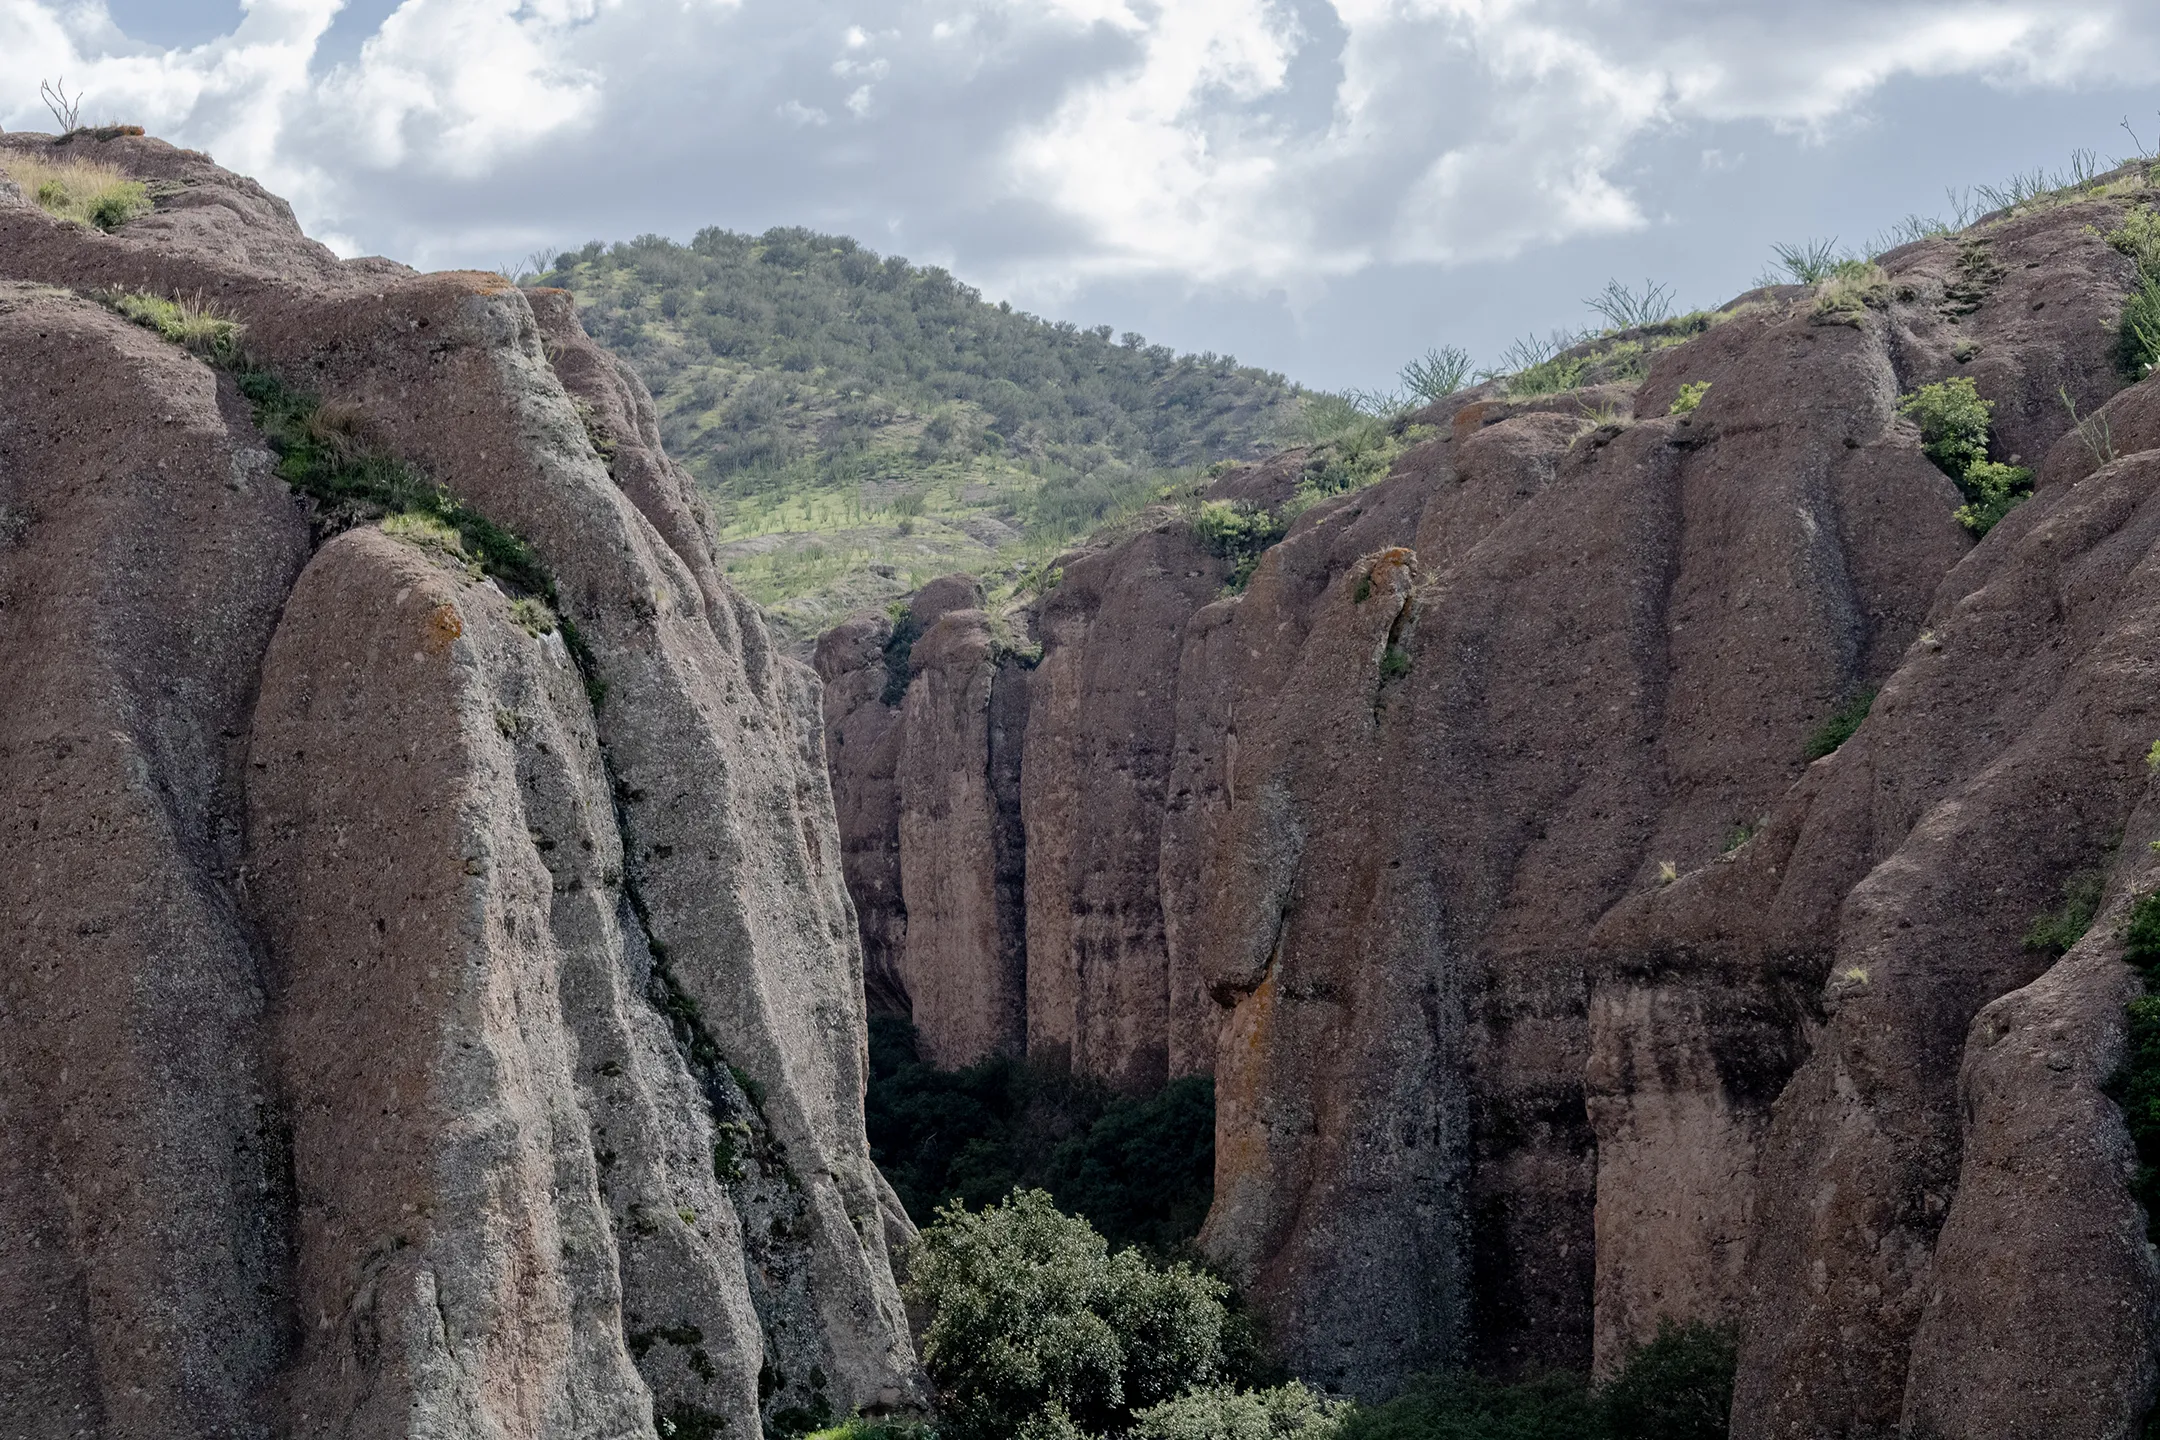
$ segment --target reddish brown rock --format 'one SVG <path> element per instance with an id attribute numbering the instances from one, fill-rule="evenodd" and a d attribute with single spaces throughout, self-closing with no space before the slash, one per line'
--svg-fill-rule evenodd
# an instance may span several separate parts
<path id="1" fill-rule="evenodd" d="M 905 732 L 900 723 L 908 675 L 904 657 L 897 666 L 886 659 L 893 642 L 893 623 L 885 614 L 856 616 L 818 638 L 814 660 L 822 681 L 827 765 L 835 798 L 843 872 L 863 941 L 865 998 L 872 1013 L 907 1015 L 911 1006 L 900 966 L 905 951 L 907 914 L 901 893 L 901 863 L 896 766 Z"/>
<path id="2" fill-rule="evenodd" d="M 1002 658 L 987 615 L 978 608 L 945 610 L 914 643 L 896 772 L 902 892 L 910 921 L 900 968 L 926 1061 L 956 1069 L 993 1054 L 1021 1054 L 1026 1044 L 1025 967 L 1017 900 L 1001 863 L 1004 823 L 994 778 L 993 743 L 1007 727 L 993 729 L 992 702 Z"/>
<path id="3" fill-rule="evenodd" d="M 256 676 L 285 595 L 307 555 L 307 530 L 245 420 L 206 367 L 91 302 L 40 287 L 0 282 L 0 629 L 9 659 L 7 701 L 0 708 L 0 923 L 7 938 L 0 1027 L 0 1434 L 30 1436 L 271 1433 L 259 1399 L 282 1365 L 290 1214 L 264 1196 L 288 1183 L 274 1078 L 263 1064 L 263 971 L 239 897 L 247 864 L 241 775 Z"/>
<path id="4" fill-rule="evenodd" d="M 2045 205 L 1890 253 L 1877 302 L 1843 322 L 1800 286 L 1754 292 L 1688 344 L 1657 352 L 1642 382 L 1525 401 L 1482 389 L 1414 417 L 1439 431 L 1374 488 L 1311 509 L 1234 599 L 1177 584 L 1190 533 L 1173 516 L 1073 563 L 1044 602 L 1021 799 L 1027 821 L 1029 1046 L 1126 1080 L 1186 1070 L 1219 1026 L 1217 1196 L 1202 1244 L 1245 1284 L 1294 1368 L 1324 1382 L 1382 1395 L 1422 1368 L 1467 1362 L 1492 1373 L 1611 1365 L 1667 1318 L 1736 1324 L 1743 1344 L 1735 1434 L 2128 1433 L 2147 1401 L 2153 1276 L 2122 1181 L 2126 1139 L 2100 1087 L 2117 1046 L 2124 977 L 2098 937 L 2056 968 L 2021 939 L 2074 873 L 2104 864 L 2145 784 L 2140 756 L 2159 728 L 2144 641 L 2145 474 L 2160 426 L 2150 384 L 2116 395 L 2111 346 L 2130 263 L 2103 242 L 2128 198 Z M 2041 467 L 2040 492 L 1975 549 L 1898 399 L 1957 372 L 1995 403 L 1995 458 Z M 1879 687 L 1872 719 L 1832 760 L 1808 764 L 1810 737 L 1833 711 Z M 2051 1339 L 2020 1349 L 2016 1309 L 2047 1315 Z M 1126 858 L 1159 836 L 1153 889 Z M 1682 385 L 1706 383 L 1699 409 L 1669 415 Z"/>
<path id="5" fill-rule="evenodd" d="M 111 855 L 127 874 L 83 892 L 100 907 L 132 893 L 160 919 L 50 932 L 43 987 L 95 970 L 135 999 L 109 1008 L 111 1075 L 8 1089 L 9 1151 L 58 1156 L 15 1179 L 49 1246 L 8 1306 L 84 1318 L 9 1339 L 0 1412 L 151 1434 L 176 1416 L 192 1431 L 249 1434 L 293 1424 L 359 1434 L 652 1434 L 656 1417 L 758 1428 L 761 1409 L 909 1405 L 921 1396 L 885 1245 L 908 1225 L 866 1156 L 861 955 L 841 877 L 815 680 L 772 649 L 758 613 L 720 580 L 687 478 L 657 450 L 649 398 L 581 335 L 561 296 L 527 296 L 490 275 L 419 276 L 383 261 L 342 263 L 301 236 L 281 203 L 186 151 L 125 138 L 96 153 L 161 186 L 158 212 L 107 236 L 59 224 L 26 204 L 0 208 L 0 279 L 90 291 L 132 287 L 212 300 L 246 325 L 252 360 L 336 403 L 356 430 L 532 544 L 582 637 L 588 674 L 508 620 L 507 597 L 376 535 L 333 542 L 286 601 L 307 542 L 305 511 L 277 485 L 229 380 L 79 299 L 29 295 L 36 342 L 7 350 L 21 377 L 0 388 L 12 519 L 7 577 L 18 648 L 75 689 L 6 714 L 32 750 L 73 734 L 38 783 L 123 795 L 138 852 L 42 826 L 47 865 Z M 111 401 L 48 385 L 67 344 L 80 348 Z M 23 1008 L 23 1053 L 69 1043 L 64 1015 Z M 96 665 L 56 662 L 75 634 L 127 636 L 90 646 Z M 70 1134 L 124 1150 L 81 1168 Z M 251 725 L 250 825 L 237 807 Z M 88 1097 L 129 1116 L 88 1125 Z M 118 1347 L 104 1373 L 84 1363 L 93 1345 Z"/>

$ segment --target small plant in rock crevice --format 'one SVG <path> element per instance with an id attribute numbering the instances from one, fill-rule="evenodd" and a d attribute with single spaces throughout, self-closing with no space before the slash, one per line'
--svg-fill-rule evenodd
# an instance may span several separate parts
<path id="1" fill-rule="evenodd" d="M 1976 536 L 1984 536 L 2009 510 L 2031 494 L 2032 471 L 1986 459 L 1994 403 L 1980 396 L 1971 377 L 1958 376 L 1922 387 L 1900 399 L 1899 411 L 1919 424 L 1923 452 L 1957 485 L 1966 502 L 1955 513 L 1957 520 Z"/>
<path id="2" fill-rule="evenodd" d="M 881 695 L 881 702 L 888 707 L 896 707 L 904 702 L 911 676 L 912 645 L 921 635 L 922 629 L 908 606 L 899 601 L 887 610 L 892 628 L 882 648 L 882 655 L 886 678 Z"/>
<path id="3" fill-rule="evenodd" d="M 1805 754 L 1809 761 L 1819 760 L 1835 752 L 1855 733 L 1868 714 L 1877 693 L 1869 688 L 1839 706 L 1810 736 Z"/>
<path id="4" fill-rule="evenodd" d="M 1231 572 L 1227 585 L 1233 592 L 1242 590 L 1255 571 L 1264 552 L 1287 534 L 1288 521 L 1248 502 L 1211 500 L 1200 503 L 1192 522 L 1193 536 L 1206 550 L 1231 564 Z"/>
<path id="5" fill-rule="evenodd" d="M 2133 903 L 2123 929 L 2123 958 L 2141 978 L 2143 992 L 2127 1004 L 2124 1057 L 2105 1089 L 2122 1109 L 2138 1161 L 2128 1188 L 2146 1212 L 2148 1238 L 2160 1244 L 2160 994 L 2153 993 L 2160 980 L 2160 891 L 2146 894 Z"/>
<path id="6" fill-rule="evenodd" d="M 2063 882 L 2059 907 L 2034 917 L 2022 942 L 2025 949 L 2056 956 L 2066 953 L 2087 933 L 2096 915 L 2105 883 L 2105 871 L 2096 868 L 2076 872 Z"/>
<path id="7" fill-rule="evenodd" d="M 1698 408 L 1712 386 L 1712 382 L 1702 381 L 1682 384 L 1667 413 L 1674 415 L 1690 413 Z"/>

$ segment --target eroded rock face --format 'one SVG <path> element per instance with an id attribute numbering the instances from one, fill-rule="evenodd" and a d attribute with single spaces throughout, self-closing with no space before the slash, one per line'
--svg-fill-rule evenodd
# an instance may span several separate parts
<path id="1" fill-rule="evenodd" d="M 2144 752 L 2160 729 L 2145 593 L 2160 388 L 2117 389 L 2111 341 L 2131 265 L 2100 238 L 2137 194 L 2014 213 L 1888 254 L 1877 302 L 1842 321 L 1798 286 L 1755 293 L 1689 343 L 1655 353 L 1641 382 L 1524 401 L 1476 390 L 1415 417 L 1434 429 L 1381 484 L 1310 509 L 1232 598 L 1177 518 L 1066 565 L 1042 606 L 1026 746 L 1027 1046 L 1128 1084 L 1212 1065 L 1218 1092 L 1217 1197 L 1201 1242 L 1245 1287 L 1301 1375 L 1372 1396 L 1443 1363 L 1502 1373 L 1611 1366 L 1666 1319 L 1725 1322 L 1742 1337 L 1735 1435 L 2131 1434 L 2151 1397 L 2155 1282 L 2120 1117 L 2105 1096 L 2130 986 L 2109 918 L 2150 885 Z M 1898 399 L 1956 373 L 1995 403 L 1994 457 L 2038 469 L 2040 492 L 1975 546 Z M 2112 909 L 2063 961 L 2023 943 L 2072 877 L 2104 874 Z M 1810 739 L 1834 710 L 1881 691 L 1857 737 L 1811 765 Z M 1672 415 L 1682 385 L 1706 383 L 1700 408 Z M 1250 500 L 1273 503 L 1269 475 L 1244 471 Z"/>
<path id="2" fill-rule="evenodd" d="M 0 1405 L 10 1433 L 654 1436 L 656 1420 L 754 1435 L 762 1424 L 922 1401 L 886 1244 L 909 1227 L 866 1156 L 861 952 L 842 879 L 815 678 L 772 650 L 757 612 L 720 580 L 688 481 L 659 451 L 649 398 L 581 333 L 564 297 L 329 256 L 260 188 L 153 140 L 116 140 L 98 156 L 171 188 L 156 213 L 108 237 L 60 225 L 27 205 L 0 210 L 0 586 L 18 682 L 5 712 L 11 929 L 5 1149 L 7 1364 Z M 311 551 L 308 511 L 281 483 L 229 379 L 80 296 L 112 286 L 211 298 L 247 326 L 253 360 L 342 408 L 341 420 L 533 545 L 585 643 L 582 673 L 558 630 L 453 557 L 362 528 Z"/>

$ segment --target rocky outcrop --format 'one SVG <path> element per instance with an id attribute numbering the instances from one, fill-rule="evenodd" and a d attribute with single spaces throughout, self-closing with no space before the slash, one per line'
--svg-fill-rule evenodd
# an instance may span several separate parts
<path id="1" fill-rule="evenodd" d="M 1504 1374 L 1610 1366 L 1666 1319 L 1731 1323 L 1742 1337 L 1735 1435 L 2130 1434 L 2152 1397 L 2151 1337 L 2160 1282 L 2130 1193 L 2127 1133 L 2107 1096 L 2130 980 L 2109 917 L 2149 886 L 2145 754 L 2160 726 L 2143 615 L 2160 388 L 2120 388 L 2112 341 L 2132 265 L 2101 238 L 2146 191 L 2132 174 L 2105 191 L 2011 213 L 1889 253 L 1836 300 L 1796 286 L 1747 295 L 1687 342 L 1649 351 L 1641 380 L 1522 400 L 1485 386 L 1412 418 L 1432 428 L 1381 483 L 1308 509 L 1234 597 L 1177 514 L 1076 558 L 1041 603 L 1021 796 L 1027 857 L 1027 1046 L 1126 1084 L 1212 1067 L 1218 1092 L 1216 1200 L 1201 1244 L 1245 1286 L 1293 1369 L 1371 1396 L 1444 1363 Z M 1899 397 L 1957 374 L 1995 404 L 1993 456 L 2038 470 L 2039 492 L 1975 546 Z M 2027 929 L 2087 875 L 2104 879 L 2110 909 L 2065 959 L 2026 946 Z M 1825 720 L 1880 693 L 1856 737 L 1810 762 Z"/>
<path id="2" fill-rule="evenodd" d="M 154 184 L 158 210 L 109 236 L 66 226 L 21 203 L 0 210 L 0 608 L 16 684 L 0 719 L 9 800 L 5 1126 L 0 1415 L 9 1434 L 645 1435 L 748 1432 L 922 1400 L 886 1245 L 908 1225 L 866 1156 L 861 952 L 840 865 L 815 678 L 772 650 L 759 615 L 722 582 L 688 481 L 659 451 L 649 399 L 578 327 L 565 298 L 476 275 L 419 275 L 384 261 L 341 262 L 302 236 L 282 203 L 188 151 L 130 138 L 72 142 Z M 322 398 L 327 441 L 391 454 L 530 547 L 575 635 L 423 527 L 399 538 L 288 493 L 232 379 L 85 297 L 119 288 L 209 300 L 246 326 L 250 363 Z"/>

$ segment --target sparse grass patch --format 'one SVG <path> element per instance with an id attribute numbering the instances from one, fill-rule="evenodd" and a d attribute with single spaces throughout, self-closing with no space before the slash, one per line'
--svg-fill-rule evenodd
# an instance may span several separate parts
<path id="1" fill-rule="evenodd" d="M 241 359 L 244 325 L 220 313 L 199 298 L 191 300 L 161 297 L 146 291 L 114 291 L 100 297 L 113 311 L 215 364 L 230 365 Z"/>
<path id="2" fill-rule="evenodd" d="M 1838 707 L 1810 737 L 1806 749 L 1806 758 L 1810 761 L 1819 760 L 1835 752 L 1855 733 L 1868 714 L 1876 694 L 1873 688 L 1860 693 Z"/>
<path id="3" fill-rule="evenodd" d="M 556 632 L 559 621 L 551 607 L 536 597 L 527 596 L 515 599 L 510 606 L 511 620 L 536 639 Z"/>
<path id="4" fill-rule="evenodd" d="M 2096 915 L 2104 887 L 2105 872 L 2096 868 L 2076 872 L 2063 882 L 2059 907 L 2035 917 L 2023 939 L 2024 949 L 2060 956 L 2074 946 L 2088 931 Z"/>
<path id="5" fill-rule="evenodd" d="M 111 165 L 95 161 L 75 159 L 53 160 L 19 150 L 0 151 L 0 167 L 35 204 L 56 218 L 105 231 L 112 231 L 153 208 L 148 187 Z"/>
<path id="6" fill-rule="evenodd" d="M 1888 276 L 1881 267 L 1868 260 L 1849 259 L 1839 262 L 1819 285 L 1811 313 L 1812 321 L 1821 324 L 1861 325 L 1869 309 L 1885 306 L 1889 296 Z"/>
<path id="7" fill-rule="evenodd" d="M 385 517 L 381 527 L 385 534 L 422 548 L 436 549 L 463 560 L 466 554 L 461 537 L 456 529 L 430 513 L 418 511 L 404 511 Z"/>

